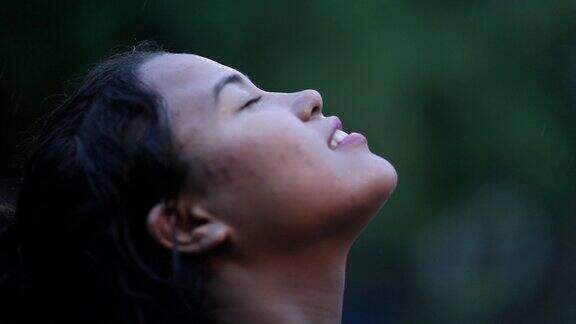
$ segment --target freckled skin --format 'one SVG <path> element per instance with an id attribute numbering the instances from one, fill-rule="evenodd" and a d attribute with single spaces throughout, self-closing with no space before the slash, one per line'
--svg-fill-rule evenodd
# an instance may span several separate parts
<path id="1" fill-rule="evenodd" d="M 197 197 L 208 210 L 231 227 L 230 244 L 234 249 L 230 254 L 215 256 L 211 259 L 214 275 L 212 300 L 218 305 L 233 305 L 242 310 L 263 307 L 260 302 L 281 286 L 310 288 L 309 292 L 293 291 L 290 299 L 281 290 L 276 294 L 281 302 L 298 300 L 311 305 L 327 301 L 330 306 L 316 304 L 331 310 L 326 317 L 339 316 L 345 259 L 350 245 L 392 192 L 396 184 L 396 172 L 388 161 L 372 153 L 365 144 L 333 150 L 328 145 L 331 126 L 323 111 L 322 99 L 316 91 L 308 90 L 292 93 L 268 92 L 260 89 L 243 76 L 243 83 L 226 84 L 216 101 L 213 97 L 213 87 L 223 78 L 238 71 L 200 56 L 185 54 L 165 54 L 151 60 L 140 69 L 141 79 L 163 97 L 184 157 L 189 160 L 203 187 L 203 194 Z M 280 313 L 270 312 L 270 323 L 290 322 Z M 250 323 L 250 311 L 240 312 L 229 318 L 242 318 Z M 247 101 L 261 95 L 260 101 L 240 111 Z M 237 296 L 229 292 L 243 286 L 243 295 Z M 219 314 L 221 322 L 235 322 L 226 320 L 228 312 Z M 325 290 L 332 292 L 325 299 L 317 292 Z M 334 322 L 317 319 L 313 323 Z"/>

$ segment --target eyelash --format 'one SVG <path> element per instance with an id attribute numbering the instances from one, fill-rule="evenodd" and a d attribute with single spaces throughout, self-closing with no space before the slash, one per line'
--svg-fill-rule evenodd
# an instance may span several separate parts
<path id="1" fill-rule="evenodd" d="M 253 104 L 257 103 L 262 97 L 261 95 L 247 101 L 240 109 L 241 110 L 242 110 L 248 107 Z"/>

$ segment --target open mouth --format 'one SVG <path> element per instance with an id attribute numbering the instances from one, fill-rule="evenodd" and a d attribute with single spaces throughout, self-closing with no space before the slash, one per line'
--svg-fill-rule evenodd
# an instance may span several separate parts
<path id="1" fill-rule="evenodd" d="M 367 143 L 366 138 L 361 134 L 355 132 L 348 134 L 342 130 L 342 123 L 338 117 L 334 116 L 330 118 L 331 126 L 331 134 L 328 141 L 328 144 L 331 149 L 335 149 L 341 146 L 355 144 Z"/>
<path id="2" fill-rule="evenodd" d="M 330 148 L 335 149 L 349 134 L 339 129 L 336 129 L 331 138 L 329 144 Z"/>

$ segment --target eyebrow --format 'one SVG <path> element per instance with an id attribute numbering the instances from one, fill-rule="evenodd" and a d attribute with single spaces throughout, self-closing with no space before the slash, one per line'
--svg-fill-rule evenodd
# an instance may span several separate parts
<path id="1" fill-rule="evenodd" d="M 234 73 L 223 78 L 219 81 L 216 84 L 213 89 L 213 93 L 214 101 L 216 102 L 218 101 L 218 97 L 223 88 L 227 85 L 233 83 L 244 83 L 242 76 L 240 74 Z"/>

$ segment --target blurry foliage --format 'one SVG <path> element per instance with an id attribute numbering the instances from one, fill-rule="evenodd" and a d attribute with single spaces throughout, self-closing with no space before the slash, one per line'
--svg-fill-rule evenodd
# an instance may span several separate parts
<path id="1" fill-rule="evenodd" d="M 576 126 L 576 1 L 497 0 L 311 1 L 108 1 L 27 1 L 5 0 L 0 11 L 0 101 L 0 195 L 11 196 L 33 122 L 50 108 L 64 89 L 93 63 L 120 48 L 155 39 L 169 51 L 199 53 L 245 72 L 263 89 L 283 91 L 316 88 L 324 95 L 324 115 L 338 114 L 344 121 L 346 130 L 359 130 L 367 135 L 372 151 L 387 157 L 399 171 L 399 186 L 387 205 L 356 242 L 350 261 L 344 323 L 464 322 L 521 321 L 525 323 L 576 321 L 576 264 Z"/>

